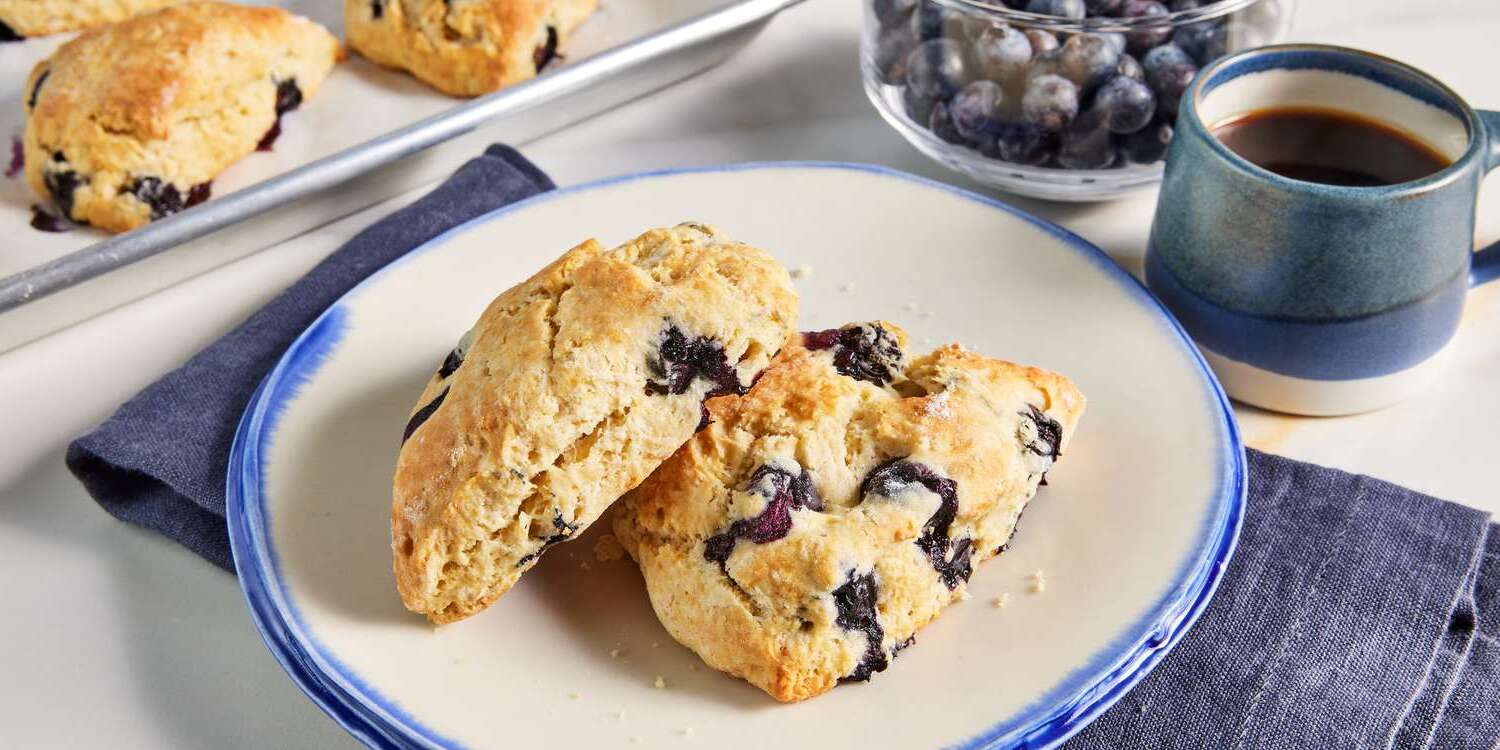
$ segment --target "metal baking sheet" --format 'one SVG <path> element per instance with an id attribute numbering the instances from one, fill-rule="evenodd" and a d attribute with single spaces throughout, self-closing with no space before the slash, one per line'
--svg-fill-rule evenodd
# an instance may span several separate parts
<path id="1" fill-rule="evenodd" d="M 447 174 L 489 142 L 521 144 L 695 74 L 728 58 L 764 27 L 776 13 L 800 0 L 601 0 L 600 11 L 581 26 L 562 52 L 566 57 L 532 80 L 481 98 L 466 100 L 443 96 L 405 74 L 379 67 L 355 55 L 339 65 L 315 97 L 287 117 L 273 151 L 249 155 L 215 180 L 213 201 L 117 237 L 84 226 L 61 234 L 31 229 L 31 206 L 39 201 L 18 175 L 0 181 L 0 304 L 0 352 L 284 240 Z M 54 37 L 0 45 L 0 80 L 10 84 L 0 97 L 0 133 L 18 137 L 23 127 L 20 89 L 31 67 L 67 39 Z M 303 0 L 274 3 L 317 20 L 341 36 L 340 2 Z"/>

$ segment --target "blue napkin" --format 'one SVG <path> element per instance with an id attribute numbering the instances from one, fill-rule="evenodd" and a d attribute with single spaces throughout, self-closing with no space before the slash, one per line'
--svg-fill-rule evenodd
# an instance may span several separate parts
<path id="1" fill-rule="evenodd" d="M 1447 749 L 1496 748 L 1500 735 L 1500 528 L 1485 513 L 1376 480 L 1249 450 L 1249 490 L 1242 537 L 1215 596 L 1198 621 L 1150 675 L 1065 746 L 1067 750 L 1179 749 L 1314 750 L 1352 748 Z"/>
<path id="2" fill-rule="evenodd" d="M 1159 748 L 1401 748 L 1494 748 L 1500 731 L 1500 534 L 1483 513 L 1379 481 L 1250 451 L 1248 507 L 1240 544 L 1214 600 L 1182 642 L 1133 691 L 1067 744 L 1068 750 Z M 225 569 L 231 568 L 223 501 L 227 456 L 235 427 L 252 392 L 297 334 L 348 288 L 425 240 L 474 216 L 554 187 L 548 178 L 512 149 L 496 146 L 465 166 L 433 193 L 365 230 L 235 330 L 127 402 L 113 417 L 69 447 L 67 464 L 95 499 L 116 517 L 157 530 Z"/>
<path id="3" fill-rule="evenodd" d="M 225 519 L 225 487 L 228 456 L 236 426 L 254 390 L 300 332 L 351 287 L 420 244 L 467 220 L 556 187 L 544 173 L 509 146 L 495 145 L 463 166 L 431 193 L 364 230 L 232 331 L 132 398 L 94 431 L 72 442 L 65 457 L 69 468 L 101 506 L 116 517 L 158 531 L 226 570 L 233 569 Z"/>

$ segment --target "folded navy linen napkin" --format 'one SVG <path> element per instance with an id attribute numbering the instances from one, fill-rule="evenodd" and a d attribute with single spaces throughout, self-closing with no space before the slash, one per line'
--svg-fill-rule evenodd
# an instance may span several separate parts
<path id="1" fill-rule="evenodd" d="M 1157 748 L 1493 748 L 1500 720 L 1500 537 L 1484 513 L 1359 476 L 1250 451 L 1248 504 L 1241 541 L 1216 596 L 1191 632 L 1137 687 L 1067 745 L 1070 750 Z M 512 149 L 494 146 L 432 193 L 363 232 L 240 326 L 122 406 L 113 417 L 69 447 L 67 464 L 106 511 L 163 533 L 224 568 L 231 568 L 223 500 L 228 450 L 243 409 L 258 383 L 294 338 L 343 292 L 396 257 L 463 220 L 553 187 L 548 179 Z"/>
<path id="2" fill-rule="evenodd" d="M 463 166 L 430 193 L 361 232 L 225 336 L 135 396 L 95 430 L 71 443 L 65 458 L 70 469 L 100 505 L 116 517 L 158 531 L 219 566 L 232 571 L 224 502 L 228 454 L 241 416 L 256 387 L 302 330 L 358 282 L 426 241 L 467 220 L 556 187 L 548 176 L 510 147 L 497 144 Z"/>

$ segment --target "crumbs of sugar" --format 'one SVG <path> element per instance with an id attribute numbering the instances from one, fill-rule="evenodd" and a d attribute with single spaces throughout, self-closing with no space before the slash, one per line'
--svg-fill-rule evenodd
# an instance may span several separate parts
<path id="1" fill-rule="evenodd" d="M 914 312 L 918 310 L 918 305 L 914 302 L 909 302 L 904 305 L 904 309 L 909 312 Z"/>
<path id="2" fill-rule="evenodd" d="M 598 562 L 610 562 L 622 559 L 625 553 L 617 538 L 613 535 L 607 533 L 600 536 L 594 544 L 593 553 Z"/>
<path id="3" fill-rule="evenodd" d="M 811 276 L 813 272 L 812 266 L 805 264 L 801 264 L 790 271 L 790 276 L 795 279 L 807 278 Z"/>
<path id="4" fill-rule="evenodd" d="M 578 692 L 569 692 L 568 697 L 572 700 L 579 700 L 581 696 Z"/>
<path id="5" fill-rule="evenodd" d="M 666 681 L 662 676 L 657 675 L 653 684 L 656 689 L 666 689 Z"/>
<path id="6" fill-rule="evenodd" d="M 991 602 L 992 607 L 999 609 L 1003 609 L 1007 606 L 1009 598 L 1009 593 L 1002 593 L 1001 595 L 994 598 Z"/>
<path id="7" fill-rule="evenodd" d="M 854 291 L 856 287 L 855 282 L 851 281 L 847 281 L 839 287 L 841 292 L 849 293 Z"/>
<path id="8" fill-rule="evenodd" d="M 659 642 L 654 642 L 651 644 L 651 648 L 659 648 L 660 645 Z"/>
<path id="9" fill-rule="evenodd" d="M 590 570 L 591 568 L 590 564 L 586 561 L 581 561 L 579 565 L 580 569 L 585 570 Z"/>
<path id="10" fill-rule="evenodd" d="M 632 744 L 636 744 L 640 741 L 639 737 L 631 736 L 627 738 L 628 742 Z"/>
<path id="11" fill-rule="evenodd" d="M 934 396 L 927 398 L 923 404 L 923 412 L 926 416 L 935 417 L 941 419 L 947 419 L 952 416 L 951 405 L 949 398 L 949 392 L 945 391 Z"/>
<path id="12" fill-rule="evenodd" d="M 622 653 L 621 649 L 616 648 L 610 650 L 609 654 L 610 658 L 615 659 L 619 658 Z"/>
<path id="13" fill-rule="evenodd" d="M 618 720 L 623 720 L 625 717 L 625 711 L 621 710 L 614 713 L 614 718 Z"/>
<path id="14" fill-rule="evenodd" d="M 967 588 L 963 588 L 958 590 L 957 594 L 957 598 L 961 601 L 967 601 L 971 599 L 972 595 Z"/>
<path id="15" fill-rule="evenodd" d="M 678 731 L 681 735 L 687 737 L 692 736 L 694 731 L 692 727 L 686 727 Z"/>

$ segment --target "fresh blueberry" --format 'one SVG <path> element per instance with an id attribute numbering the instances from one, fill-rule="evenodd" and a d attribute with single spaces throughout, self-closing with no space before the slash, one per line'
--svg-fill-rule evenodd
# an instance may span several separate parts
<path id="1" fill-rule="evenodd" d="M 872 5 L 873 11 L 881 25 L 887 27 L 903 24 L 918 5 L 918 0 L 873 0 Z"/>
<path id="2" fill-rule="evenodd" d="M 735 520 L 727 530 L 705 540 L 704 556 L 706 560 L 717 563 L 723 568 L 737 541 L 742 538 L 757 544 L 766 544 L 783 538 L 789 533 L 792 523 L 791 511 L 799 509 L 821 511 L 823 507 L 808 473 L 793 462 L 791 468 L 769 464 L 758 467 L 748 480 L 747 490 L 763 497 L 767 502 L 759 516 Z"/>
<path id="3" fill-rule="evenodd" d="M 1171 13 L 1166 6 L 1156 0 L 1126 0 L 1120 11 L 1120 16 L 1124 18 L 1161 19 L 1160 22 L 1146 21 L 1144 27 L 1127 32 L 1127 46 L 1130 52 L 1139 55 L 1150 49 L 1167 41 L 1173 33 L 1170 23 L 1164 19 Z"/>
<path id="4" fill-rule="evenodd" d="M 946 100 L 959 90 L 968 81 L 962 45 L 952 39 L 931 39 L 916 46 L 909 55 L 906 66 L 906 80 L 908 88 L 921 96 L 935 100 Z"/>
<path id="5" fill-rule="evenodd" d="M 1050 32 L 1039 29 L 1028 29 L 1023 32 L 1031 45 L 1034 56 L 1057 49 L 1061 46 L 1056 36 Z"/>
<path id="6" fill-rule="evenodd" d="M 1128 41 L 1124 33 L 1118 32 L 1104 32 L 1097 34 L 1102 37 L 1119 53 L 1124 54 L 1128 45 Z"/>
<path id="7" fill-rule="evenodd" d="M 1170 10 L 1174 13 L 1198 9 L 1203 4 L 1201 0 L 1172 0 L 1169 4 Z M 1208 1 L 1213 2 L 1213 0 Z"/>
<path id="8" fill-rule="evenodd" d="M 654 352 L 647 356 L 647 365 L 650 376 L 645 386 L 646 393 L 653 395 L 681 394 L 687 391 L 697 379 L 703 379 L 711 385 L 704 397 L 744 392 L 737 374 L 728 361 L 721 345 L 709 337 L 690 338 L 674 324 L 668 323 Z"/>
<path id="9" fill-rule="evenodd" d="M 920 42 L 942 38 L 946 35 L 949 18 L 956 13 L 947 9 L 931 0 L 923 0 L 915 9 L 912 14 L 910 23 L 915 37 Z"/>
<path id="10" fill-rule="evenodd" d="M 1070 37 L 1061 49 L 1061 74 L 1072 82 L 1082 91 L 1090 91 L 1099 84 L 1108 79 L 1119 60 L 1120 54 L 1109 41 L 1101 35 L 1082 33 Z"/>
<path id="11" fill-rule="evenodd" d="M 892 380 L 895 373 L 900 371 L 904 355 L 896 338 L 886 329 L 877 323 L 858 323 L 835 329 L 804 333 L 804 347 L 812 351 L 833 349 L 835 369 L 845 376 L 883 386 Z"/>
<path id="12" fill-rule="evenodd" d="M 1157 96 L 1158 112 L 1166 115 L 1174 113 L 1181 98 L 1197 72 L 1197 66 L 1191 57 L 1179 46 L 1169 43 L 1150 50 L 1141 61 L 1147 81 Z"/>
<path id="13" fill-rule="evenodd" d="M 930 122 L 931 116 L 936 104 L 935 100 L 918 94 L 912 87 L 904 87 L 902 91 L 902 100 L 904 109 L 912 120 L 920 124 Z"/>
<path id="14" fill-rule="evenodd" d="M 954 541 L 948 536 L 958 510 L 957 485 L 953 480 L 943 477 L 926 464 L 899 457 L 877 467 L 866 477 L 861 486 L 861 497 L 867 501 L 871 495 L 888 499 L 897 498 L 913 484 L 919 485 L 940 498 L 939 507 L 924 525 L 922 533 L 915 543 L 925 554 L 947 587 L 951 590 L 970 577 L 970 540 L 965 538 Z"/>
<path id="15" fill-rule="evenodd" d="M 884 83 L 891 85 L 903 85 L 905 81 L 907 59 L 916 44 L 910 25 L 899 24 L 882 28 L 878 33 L 874 54 L 874 62 L 879 79 Z"/>
<path id="16" fill-rule="evenodd" d="M 411 416 L 403 432 L 402 439 L 403 444 L 411 437 L 414 432 L 432 416 L 442 404 L 449 392 L 449 388 L 445 387 L 431 402 L 421 408 Z"/>
<path id="17" fill-rule="evenodd" d="M 879 588 L 873 572 L 857 575 L 855 570 L 850 570 L 846 582 L 832 591 L 836 612 L 836 624 L 845 630 L 862 633 L 866 636 L 866 649 L 864 655 L 851 673 L 841 679 L 845 681 L 866 681 L 876 672 L 883 671 L 889 664 L 883 647 L 884 631 L 878 617 L 878 600 Z"/>
<path id="18" fill-rule="evenodd" d="M 1136 58 L 1128 54 L 1122 54 L 1119 61 L 1116 65 L 1114 71 L 1115 75 L 1130 78 L 1144 83 L 1145 77 L 1144 71 L 1139 62 Z"/>
<path id="19" fill-rule="evenodd" d="M 1093 108 L 1104 113 L 1106 125 L 1113 132 L 1123 134 L 1133 133 L 1145 127 L 1152 119 L 1156 106 L 1155 96 L 1150 87 L 1140 81 L 1124 76 L 1116 76 L 1105 83 L 1096 93 Z"/>
<path id="20" fill-rule="evenodd" d="M 1032 58 L 1032 49 L 1030 41 L 1024 33 L 1008 25 L 996 25 L 989 28 L 977 38 L 971 47 L 970 54 L 980 76 L 995 81 L 1013 81 L 1019 78 Z"/>
<path id="21" fill-rule="evenodd" d="M 969 140 L 958 131 L 955 126 L 949 103 L 940 102 L 933 107 L 928 125 L 928 129 L 942 140 L 946 142 L 961 145 L 969 145 Z"/>
<path id="22" fill-rule="evenodd" d="M 1071 19 L 1081 19 L 1086 17 L 1087 11 L 1085 0 L 1030 0 L 1026 6 L 1026 12 Z"/>
<path id="23" fill-rule="evenodd" d="M 187 195 L 183 196 L 175 185 L 152 176 L 137 177 L 127 191 L 150 207 L 151 219 L 156 220 L 179 212 L 204 201 L 209 197 L 211 190 L 211 183 L 201 183 L 190 188 Z"/>
<path id="24" fill-rule="evenodd" d="M 1096 107 L 1092 107 L 1076 118 L 1063 131 L 1057 157 L 1059 164 L 1068 169 L 1104 169 L 1113 164 L 1116 154 L 1110 131 L 1107 125 L 1108 113 Z"/>
<path id="25" fill-rule="evenodd" d="M 1014 163 L 1033 166 L 1043 164 L 1051 158 L 1053 138 L 1041 127 L 1027 123 L 1009 123 L 1002 130 L 995 143 L 998 158 Z"/>
<path id="26" fill-rule="evenodd" d="M 1173 135 L 1172 125 L 1165 123 L 1157 123 L 1124 137 L 1123 148 L 1124 154 L 1130 161 L 1140 164 L 1150 164 L 1160 161 L 1165 157 Z"/>
<path id="27" fill-rule="evenodd" d="M 1119 9 L 1124 0 L 1085 0 L 1086 9 L 1089 16 L 1109 16 L 1115 14 Z"/>
<path id="28" fill-rule="evenodd" d="M 1079 109 L 1078 89 L 1070 80 L 1058 75 L 1048 74 L 1032 79 L 1027 85 L 1022 101 L 1022 111 L 1025 121 L 1048 131 L 1059 131 L 1072 121 Z"/>
<path id="29" fill-rule="evenodd" d="M 1228 50 L 1227 30 L 1225 25 L 1217 21 L 1206 21 L 1180 27 L 1173 35 L 1172 41 L 1190 55 L 1201 67 L 1226 54 Z"/>
<path id="30" fill-rule="evenodd" d="M 992 141 L 998 137 L 1006 120 L 1002 107 L 1005 97 L 1003 89 L 999 84 L 988 80 L 979 80 L 968 85 L 954 97 L 950 105 L 952 121 L 957 132 L 965 139 L 978 143 Z"/>

